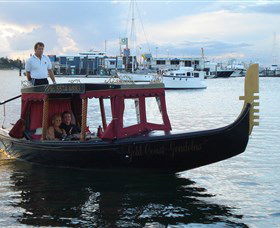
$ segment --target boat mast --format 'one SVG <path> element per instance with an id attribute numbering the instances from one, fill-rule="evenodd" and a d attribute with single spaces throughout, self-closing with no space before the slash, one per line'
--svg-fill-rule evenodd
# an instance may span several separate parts
<path id="1" fill-rule="evenodd" d="M 130 35 L 131 45 L 132 43 L 131 47 L 131 51 L 132 63 L 132 74 L 134 71 L 134 59 L 133 52 L 135 49 L 135 41 L 136 43 L 135 38 L 136 40 L 135 31 L 135 13 L 134 8 L 135 10 L 135 5 L 133 4 L 135 4 L 134 0 L 131 0 L 131 4 L 132 4 L 131 8 L 132 12 L 131 25 L 131 31 Z"/>
<path id="2" fill-rule="evenodd" d="M 203 72 L 205 68 L 205 58 L 204 49 L 202 46 L 201 50 L 201 54 L 203 62 Z"/>

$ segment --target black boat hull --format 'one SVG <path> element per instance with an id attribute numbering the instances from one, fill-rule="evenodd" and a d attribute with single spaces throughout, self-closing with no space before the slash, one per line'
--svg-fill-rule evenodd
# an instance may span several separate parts
<path id="1" fill-rule="evenodd" d="M 234 71 L 218 71 L 216 77 L 217 78 L 228 78 L 232 75 Z"/>
<path id="2" fill-rule="evenodd" d="M 123 139 L 107 142 L 101 141 L 91 142 L 61 141 L 57 142 L 20 140 L 12 138 L 0 132 L 0 136 L 1 146 L 9 156 L 31 162 L 54 166 L 61 166 L 87 168 L 103 168 L 107 169 L 114 168 L 143 168 L 177 172 L 186 170 L 217 162 L 237 155 L 245 151 L 248 142 L 249 134 L 249 116 L 251 106 L 248 104 L 235 122 L 225 127 L 211 130 L 179 134 L 167 134 L 163 136 L 141 136 Z"/>

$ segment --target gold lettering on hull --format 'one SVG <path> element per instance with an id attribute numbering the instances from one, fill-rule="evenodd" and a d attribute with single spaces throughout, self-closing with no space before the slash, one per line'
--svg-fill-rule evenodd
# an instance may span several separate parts
<path id="1" fill-rule="evenodd" d="M 133 144 L 125 148 L 125 149 L 129 155 L 133 157 L 152 156 L 170 156 L 174 157 L 177 154 L 196 152 L 198 152 L 202 150 L 204 144 L 209 140 L 205 140 L 198 142 L 193 141 L 195 140 L 187 140 L 185 141 L 175 142 L 175 141 L 167 143 L 163 145 L 159 145 L 156 143 L 150 143 L 133 145 Z"/>
<path id="2" fill-rule="evenodd" d="M 62 85 L 57 84 L 55 85 L 50 85 L 46 87 L 45 92 L 46 93 L 84 93 L 85 91 L 85 86 L 82 84 L 67 84 L 69 85 L 61 84 Z"/>

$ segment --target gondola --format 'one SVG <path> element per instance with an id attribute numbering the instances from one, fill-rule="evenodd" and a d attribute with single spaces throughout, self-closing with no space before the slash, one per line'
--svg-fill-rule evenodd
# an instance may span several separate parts
<path id="1" fill-rule="evenodd" d="M 191 169 L 227 159 L 245 151 L 251 133 L 254 126 L 258 125 L 256 113 L 259 99 L 258 68 L 258 64 L 252 64 L 248 70 L 245 79 L 245 95 L 239 98 L 245 102 L 242 111 L 236 120 L 230 125 L 220 128 L 194 132 L 182 133 L 173 133 L 167 112 L 164 85 L 159 84 L 58 84 L 21 88 L 21 116 L 11 130 L 0 128 L 0 136 L 1 148 L 8 156 L 39 164 L 55 166 L 89 168 L 98 169 L 146 169 L 176 172 Z M 52 140 L 46 140 L 46 133 L 52 114 L 61 113 L 66 110 L 70 111 L 75 119 L 77 125 L 81 126 L 81 132 L 78 139 Z M 87 133 L 88 100 L 97 97 L 102 123 L 97 130 L 98 134 Z M 146 112 L 146 98 L 155 98 L 162 117 L 163 124 L 156 124 L 147 121 Z M 125 99 L 133 99 L 135 106 L 137 118 L 137 123 L 126 128 L 123 123 L 124 122 Z M 112 119 L 108 125 L 104 105 L 104 99 L 110 99 Z M 38 129 L 42 130 L 41 134 L 35 135 Z"/>

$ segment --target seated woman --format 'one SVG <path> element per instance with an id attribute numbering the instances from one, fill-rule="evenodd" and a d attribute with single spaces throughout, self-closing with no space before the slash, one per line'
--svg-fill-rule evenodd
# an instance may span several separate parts
<path id="1" fill-rule="evenodd" d="M 64 113 L 63 111 L 62 118 L 62 122 L 60 126 L 61 129 L 65 130 L 65 131 L 68 136 L 71 135 L 80 133 L 80 131 L 79 127 L 71 123 L 72 119 L 71 113 L 69 111 L 65 111 Z"/>
<path id="2" fill-rule="evenodd" d="M 52 127 L 51 125 L 48 129 L 46 138 L 49 140 L 61 140 L 66 133 L 65 130 L 60 128 L 61 122 L 62 122 L 61 115 L 57 114 L 55 114 L 52 118 Z"/>

